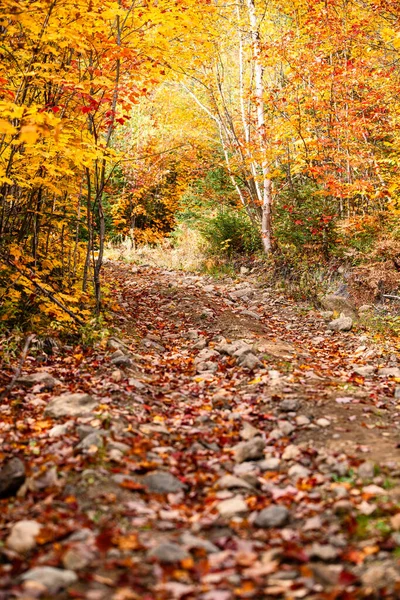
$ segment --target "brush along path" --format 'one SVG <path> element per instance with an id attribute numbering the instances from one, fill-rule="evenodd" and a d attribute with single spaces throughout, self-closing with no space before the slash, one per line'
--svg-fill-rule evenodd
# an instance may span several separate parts
<path id="1" fill-rule="evenodd" d="M 358 332 L 332 334 L 320 314 L 286 300 L 248 278 L 218 284 L 200 276 L 108 263 L 105 276 L 120 307 L 114 317 L 121 334 L 92 349 L 61 347 L 40 367 L 40 355 L 29 358 L 22 376 L 1 411 L 0 435 L 3 469 L 0 473 L 0 535 L 0 598 L 84 598 L 90 600 L 148 600 L 169 599 L 234 600 L 244 598 L 398 598 L 400 593 L 400 467 L 397 357 L 394 352 L 381 350 Z"/>

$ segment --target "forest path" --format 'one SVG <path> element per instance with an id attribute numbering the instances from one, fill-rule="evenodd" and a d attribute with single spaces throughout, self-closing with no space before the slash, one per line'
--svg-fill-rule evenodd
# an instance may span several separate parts
<path id="1" fill-rule="evenodd" d="M 16 498 L 10 493 L 1 503 L 0 531 L 6 546 L 0 548 L 0 598 L 86 598 L 90 600 L 174 599 L 233 600 L 240 598 L 398 598 L 400 594 L 399 542 L 400 537 L 400 469 L 398 392 L 395 353 L 386 353 L 359 332 L 332 334 L 319 314 L 259 286 L 251 275 L 235 281 L 214 282 L 201 276 L 108 262 L 104 275 L 119 306 L 114 318 L 122 334 L 91 350 L 63 347 L 39 367 L 40 353 L 28 357 L 25 376 L 43 370 L 57 382 L 21 380 L 2 409 L 0 436 L 4 462 L 17 455 L 26 466 L 28 477 Z M 0 491 L 12 474 L 0 472 Z"/>

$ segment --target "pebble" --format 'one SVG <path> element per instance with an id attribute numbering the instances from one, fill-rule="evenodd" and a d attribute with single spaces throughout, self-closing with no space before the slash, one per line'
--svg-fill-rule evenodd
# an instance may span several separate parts
<path id="1" fill-rule="evenodd" d="M 83 438 L 81 442 L 75 446 L 75 450 L 87 451 L 95 448 L 99 449 L 103 447 L 104 443 L 104 433 L 99 431 L 94 431 L 96 432 L 91 433 Z"/>
<path id="2" fill-rule="evenodd" d="M 160 544 L 148 552 L 148 558 L 152 558 L 157 559 L 160 563 L 169 564 L 180 562 L 190 557 L 190 554 L 183 548 L 177 544 L 172 542 L 165 542 Z"/>
<path id="3" fill-rule="evenodd" d="M 234 447 L 234 457 L 236 462 L 240 463 L 251 460 L 255 460 L 263 458 L 264 456 L 265 441 L 260 437 L 256 437 L 246 442 L 242 442 Z"/>
<path id="4" fill-rule="evenodd" d="M 180 539 L 181 543 L 189 550 L 194 549 L 202 549 L 209 553 L 216 553 L 221 550 L 210 541 L 193 535 L 189 531 L 182 534 Z"/>
<path id="5" fill-rule="evenodd" d="M 295 480 L 303 479 L 308 478 L 311 472 L 310 470 L 303 466 L 298 464 L 299 465 L 293 465 L 288 471 L 288 475 Z"/>
<path id="6" fill-rule="evenodd" d="M 316 542 L 312 544 L 311 548 L 308 553 L 310 557 L 317 558 L 324 561 L 328 562 L 337 558 L 338 554 L 338 550 L 333 546 L 328 544 L 324 545 Z"/>
<path id="7" fill-rule="evenodd" d="M 287 446 L 284 451 L 282 455 L 282 459 L 287 461 L 292 460 L 296 460 L 301 454 L 300 450 L 297 445 L 292 444 L 288 446 Z"/>
<path id="8" fill-rule="evenodd" d="M 261 471 L 278 471 L 280 468 L 281 460 L 278 458 L 267 458 L 257 463 Z"/>
<path id="9" fill-rule="evenodd" d="M 24 553 L 33 549 L 36 545 L 36 536 L 40 533 L 41 526 L 37 521 L 31 520 L 21 520 L 13 525 L 10 534 L 6 540 L 6 546 L 18 553 Z"/>
<path id="10" fill-rule="evenodd" d="M 175 493 L 184 490 L 186 487 L 182 482 L 170 473 L 165 471 L 155 471 L 147 474 L 143 479 L 143 483 L 147 488 L 149 492 L 162 494 L 171 493 Z"/>
<path id="11" fill-rule="evenodd" d="M 271 528 L 280 527 L 284 526 L 288 522 L 290 514 L 287 508 L 283 506 L 274 505 L 262 510 L 263 511 L 259 512 L 255 520 L 255 526 L 263 528 Z"/>
<path id="12" fill-rule="evenodd" d="M 91 553 L 87 550 L 85 546 L 81 545 L 80 546 L 74 547 L 67 550 L 62 559 L 63 565 L 67 570 L 76 571 L 82 570 L 89 566 L 93 557 Z"/>
<path id="13" fill-rule="evenodd" d="M 242 495 L 237 495 L 232 498 L 227 499 L 222 501 L 218 503 L 216 507 L 220 515 L 224 518 L 228 518 L 245 513 L 249 511 L 249 509 Z"/>
<path id="14" fill-rule="evenodd" d="M 288 435 L 292 434 L 295 430 L 295 426 L 294 426 L 288 421 L 279 421 L 278 424 L 278 428 L 284 435 Z"/>
<path id="15" fill-rule="evenodd" d="M 300 416 L 296 416 L 295 420 L 297 425 L 300 426 L 306 426 L 310 424 L 311 422 L 309 418 L 307 416 L 303 415 L 298 415 Z"/>
<path id="16" fill-rule="evenodd" d="M 287 399 L 282 401 L 279 405 L 279 410 L 283 412 L 295 412 L 299 409 L 300 403 L 297 399 Z"/>
<path id="17" fill-rule="evenodd" d="M 249 423 L 245 421 L 242 428 L 240 432 L 240 436 L 243 440 L 248 441 L 262 434 L 261 433 L 261 432 Z"/>
<path id="18" fill-rule="evenodd" d="M 357 473 L 360 478 L 364 480 L 370 480 L 374 478 L 375 472 L 375 464 L 371 461 L 366 461 L 359 466 L 357 470 Z"/>
<path id="19" fill-rule="evenodd" d="M 331 425 L 331 421 L 325 418 L 319 418 L 316 422 L 317 425 L 322 428 L 326 428 L 330 426 Z"/>
<path id="20" fill-rule="evenodd" d="M 60 590 L 66 588 L 77 581 L 77 577 L 74 571 L 61 569 L 48 566 L 42 566 L 33 568 L 26 572 L 21 576 L 21 580 L 26 583 L 30 582 L 34 582 L 47 588 L 48 592 L 54 594 Z"/>
<path id="21" fill-rule="evenodd" d="M 253 489 L 253 486 L 245 480 L 233 475 L 227 474 L 217 481 L 216 486 L 221 489 L 243 488 L 251 490 Z"/>
<path id="22" fill-rule="evenodd" d="M 49 417 L 58 418 L 66 416 L 82 416 L 92 412 L 98 405 L 98 401 L 88 394 L 82 393 L 76 393 L 72 394 L 66 393 L 51 400 L 45 409 L 44 414 Z"/>

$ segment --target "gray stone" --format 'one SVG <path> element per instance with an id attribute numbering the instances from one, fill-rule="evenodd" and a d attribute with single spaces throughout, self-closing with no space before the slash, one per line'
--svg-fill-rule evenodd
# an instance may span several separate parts
<path id="1" fill-rule="evenodd" d="M 200 338 L 200 340 L 195 344 L 194 344 L 193 348 L 199 350 L 203 350 L 207 345 L 207 341 L 204 339 L 206 338 Z"/>
<path id="2" fill-rule="evenodd" d="M 340 317 L 330 322 L 328 326 L 331 330 L 338 332 L 344 332 L 349 331 L 352 329 L 353 325 L 353 320 L 351 317 L 347 316 L 342 312 L 340 315 Z"/>
<path id="3" fill-rule="evenodd" d="M 283 452 L 282 457 L 283 460 L 287 460 L 287 461 L 291 460 L 295 460 L 300 457 L 301 452 L 299 448 L 295 445 L 291 444 L 287 446 Z"/>
<path id="4" fill-rule="evenodd" d="M 355 366 L 353 370 L 356 374 L 361 376 L 363 377 L 367 377 L 373 375 L 376 370 L 375 366 L 370 365 L 366 365 L 364 366 Z"/>
<path id="5" fill-rule="evenodd" d="M 247 353 L 243 356 L 242 354 L 238 359 L 238 364 L 242 367 L 247 369 L 251 371 L 258 367 L 262 366 L 262 363 L 255 354 L 251 353 Z"/>
<path id="6" fill-rule="evenodd" d="M 253 486 L 243 479 L 233 475 L 227 474 L 218 480 L 216 484 L 218 488 L 223 489 L 243 488 L 245 489 L 252 490 Z"/>
<path id="7" fill-rule="evenodd" d="M 261 471 L 279 471 L 281 462 L 282 461 L 278 458 L 268 458 L 257 463 Z"/>
<path id="8" fill-rule="evenodd" d="M 248 512 L 249 508 L 241 495 L 237 495 L 232 498 L 227 499 L 222 501 L 218 503 L 216 507 L 222 518 L 229 518 Z"/>
<path id="9" fill-rule="evenodd" d="M 89 566 L 93 558 L 93 554 L 88 551 L 87 547 L 83 545 L 79 545 L 68 549 L 64 555 L 62 559 L 63 566 L 68 570 L 74 571 L 78 571 L 84 569 Z"/>
<path id="10" fill-rule="evenodd" d="M 23 387 L 27 387 L 29 388 L 38 385 L 42 388 L 49 389 L 53 389 L 56 385 L 60 385 L 62 383 L 57 379 L 50 374 L 44 371 L 40 371 L 29 375 L 21 375 L 16 381 L 17 384 Z"/>
<path id="11" fill-rule="evenodd" d="M 56 425 L 51 428 L 48 432 L 49 437 L 60 437 L 66 435 L 71 427 L 71 422 L 67 422 L 67 423 Z"/>
<path id="12" fill-rule="evenodd" d="M 210 361 L 204 361 L 206 362 L 199 363 L 196 365 L 196 369 L 197 373 L 207 373 L 205 372 L 211 373 L 215 373 L 218 369 L 218 364 L 214 362 Z"/>
<path id="13" fill-rule="evenodd" d="M 260 437 L 256 437 L 248 441 L 240 443 L 234 447 L 234 458 L 237 463 L 241 463 L 247 461 L 255 460 L 263 458 L 264 456 L 265 441 Z"/>
<path id="14" fill-rule="evenodd" d="M 20 459 L 15 457 L 5 462 L 2 466 L 0 472 L 0 498 L 5 498 L 13 495 L 17 492 L 24 482 L 26 478 L 25 465 Z"/>
<path id="15" fill-rule="evenodd" d="M 164 564 L 171 564 L 175 563 L 180 562 L 190 557 L 190 555 L 185 549 L 178 545 L 174 543 L 170 542 L 165 542 L 160 544 L 148 552 L 148 558 L 155 559 Z"/>
<path id="16" fill-rule="evenodd" d="M 366 461 L 359 466 L 357 470 L 357 473 L 360 478 L 364 480 L 370 480 L 374 478 L 375 472 L 375 466 L 373 462 L 371 461 Z"/>
<path id="17" fill-rule="evenodd" d="M 44 414 L 49 417 L 58 418 L 66 416 L 82 416 L 87 414 L 94 410 L 98 405 L 98 401 L 88 394 L 82 393 L 66 393 L 51 400 L 45 409 Z"/>
<path id="18" fill-rule="evenodd" d="M 147 488 L 149 492 L 162 494 L 169 493 L 175 493 L 185 489 L 186 487 L 181 481 L 168 472 L 162 471 L 155 471 L 147 474 L 143 479 L 143 483 Z"/>
<path id="19" fill-rule="evenodd" d="M 84 437 L 80 443 L 75 446 L 76 450 L 86 451 L 91 449 L 93 447 L 102 448 L 104 444 L 104 432 L 96 431 L 91 433 L 90 433 Z"/>
<path id="20" fill-rule="evenodd" d="M 296 424 L 299 426 L 306 426 L 310 424 L 311 422 L 309 418 L 307 416 L 303 415 L 300 415 L 296 417 Z"/>
<path id="21" fill-rule="evenodd" d="M 400 368 L 398 367 L 388 367 L 380 369 L 379 369 L 378 373 L 380 377 L 387 377 L 400 378 Z"/>
<path id="22" fill-rule="evenodd" d="M 280 403 L 278 407 L 281 412 L 296 412 L 299 408 L 300 404 L 298 400 L 296 399 L 286 399 L 281 402 Z"/>
<path id="23" fill-rule="evenodd" d="M 295 431 L 295 427 L 288 421 L 278 421 L 278 428 L 285 436 L 289 436 L 290 435 Z"/>
<path id="24" fill-rule="evenodd" d="M 342 313 L 346 316 L 355 319 L 357 315 L 357 311 L 354 304 L 348 299 L 342 296 L 335 294 L 329 294 L 322 298 L 321 301 L 322 306 L 328 311 L 332 311 L 338 313 Z"/>
<path id="25" fill-rule="evenodd" d="M 322 428 L 326 428 L 330 426 L 331 425 L 331 421 L 325 418 L 318 418 L 320 419 L 316 420 L 316 425 L 317 425 Z"/>
<path id="26" fill-rule="evenodd" d="M 123 355 L 122 356 L 118 356 L 112 359 L 111 362 L 113 365 L 122 368 L 128 367 L 132 366 L 132 361 L 130 357 Z"/>
<path id="27" fill-rule="evenodd" d="M 311 471 L 305 467 L 299 464 L 295 465 L 293 465 L 288 471 L 288 475 L 293 479 L 296 481 L 300 479 L 308 478 L 311 472 Z"/>
<path id="28" fill-rule="evenodd" d="M 77 576 L 72 570 L 65 570 L 47 566 L 33 568 L 23 574 L 20 579 L 24 582 L 29 582 L 31 581 L 39 584 L 47 588 L 48 592 L 54 594 L 60 590 L 66 588 L 77 581 Z"/>
<path id="29" fill-rule="evenodd" d="M 338 550 L 334 546 L 327 544 L 326 545 L 315 542 L 313 543 L 309 552 L 309 556 L 313 558 L 317 558 L 323 561 L 328 561 L 335 560 L 338 555 Z"/>
<path id="30" fill-rule="evenodd" d="M 263 528 L 270 528 L 281 527 L 287 524 L 290 514 L 286 507 L 277 505 L 273 505 L 259 512 L 255 520 L 255 526 Z"/>
<path id="31" fill-rule="evenodd" d="M 400 575 L 398 570 L 395 566 L 395 564 L 390 561 L 385 561 L 385 562 L 372 565 L 362 574 L 361 579 L 363 585 L 376 591 L 383 589 L 392 589 L 394 585 L 400 581 Z"/>
<path id="32" fill-rule="evenodd" d="M 253 439 L 253 438 L 261 435 L 261 432 L 249 423 L 250 422 L 245 421 L 242 428 L 240 432 L 240 436 L 243 440 L 247 441 Z"/>
<path id="33" fill-rule="evenodd" d="M 37 521 L 31 520 L 23 520 L 13 524 L 10 535 L 6 538 L 6 546 L 12 550 L 19 553 L 24 553 L 33 549 L 36 545 L 36 536 L 40 533 L 41 526 Z"/>
<path id="34" fill-rule="evenodd" d="M 182 534 L 180 539 L 181 543 L 189 550 L 194 549 L 201 549 L 208 553 L 215 553 L 221 550 L 211 542 L 202 538 L 192 535 L 189 531 Z"/>

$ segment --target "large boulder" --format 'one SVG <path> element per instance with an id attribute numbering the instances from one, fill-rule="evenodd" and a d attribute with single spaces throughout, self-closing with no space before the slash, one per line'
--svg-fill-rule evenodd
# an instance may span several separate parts
<path id="1" fill-rule="evenodd" d="M 45 410 L 45 415 L 50 417 L 57 418 L 68 416 L 83 416 L 93 411 L 98 406 L 98 401 L 88 394 L 82 393 L 67 393 L 62 395 L 61 395 L 54 398 L 50 401 Z"/>
<path id="2" fill-rule="evenodd" d="M 325 310 L 335 312 L 340 314 L 343 313 L 346 317 L 350 317 L 353 319 L 357 319 L 357 310 L 355 306 L 351 300 L 343 296 L 335 294 L 331 294 L 324 296 L 321 300 L 321 304 Z"/>

